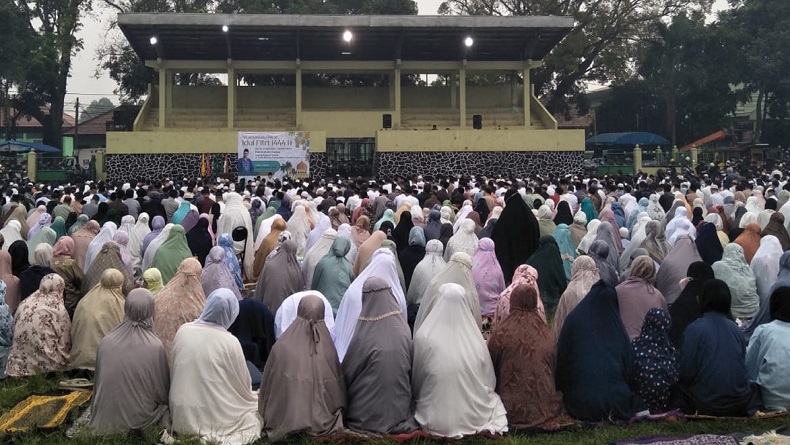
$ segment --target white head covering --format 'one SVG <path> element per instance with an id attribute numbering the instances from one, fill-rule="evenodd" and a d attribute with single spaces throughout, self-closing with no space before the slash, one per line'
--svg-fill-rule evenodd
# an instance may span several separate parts
<path id="1" fill-rule="evenodd" d="M 90 243 L 87 250 L 84 270 L 88 271 L 92 262 L 100 251 L 105 243 L 112 240 L 115 234 L 117 227 L 115 223 L 110 221 L 111 222 L 106 222 L 94 239 Z"/>
<path id="2" fill-rule="evenodd" d="M 476 225 L 474 221 L 469 219 L 462 221 L 460 230 L 450 238 L 444 252 L 444 257 L 445 261 L 449 261 L 453 254 L 459 252 L 467 253 L 471 258 L 476 252 L 479 240 L 475 232 Z"/>
<path id="3" fill-rule="evenodd" d="M 356 259 L 357 252 L 357 248 L 356 244 L 353 239 L 352 234 L 352 229 L 350 224 L 344 223 L 339 226 L 337 232 L 337 237 L 345 237 L 351 241 L 349 252 L 346 254 L 345 258 L 353 265 Z"/>
<path id="4" fill-rule="evenodd" d="M 123 231 L 130 235 L 131 235 L 135 225 L 135 218 L 130 215 L 124 215 L 121 220 L 121 226 L 117 229 Z"/>
<path id="5" fill-rule="evenodd" d="M 142 261 L 141 252 L 144 239 L 147 234 L 151 232 L 149 225 L 149 215 L 144 212 L 140 214 L 136 223 L 129 234 L 129 241 L 127 246 L 132 260 L 133 269 L 137 270 L 141 270 Z"/>
<path id="6" fill-rule="evenodd" d="M 381 248 L 374 253 L 367 267 L 354 280 L 344 294 L 337 312 L 336 327 L 331 333 L 338 353 L 338 358 L 342 362 L 353 336 L 362 306 L 362 291 L 366 280 L 370 277 L 378 277 L 384 279 L 390 287 L 405 318 L 407 311 L 405 297 L 400 282 L 395 256 L 388 248 Z"/>
<path id="7" fill-rule="evenodd" d="M 310 295 L 319 297 L 324 302 L 325 314 L 324 319 L 326 326 L 330 333 L 334 330 L 334 317 L 332 312 L 332 308 L 330 303 L 323 294 L 317 291 L 303 291 L 293 294 L 286 298 L 278 309 L 275 316 L 275 338 L 279 338 L 296 319 L 299 303 L 303 297 Z"/>
<path id="8" fill-rule="evenodd" d="M 478 325 L 481 325 L 481 316 L 479 300 L 472 272 L 472 257 L 464 253 L 460 252 L 453 255 L 450 261 L 448 261 L 444 268 L 435 275 L 428 286 L 425 290 L 422 297 L 422 301 L 414 323 L 414 333 L 418 331 L 426 318 L 436 305 L 440 287 L 445 284 L 452 283 L 459 285 L 464 289 L 464 294 L 468 300 L 471 312 Z"/>
<path id="9" fill-rule="evenodd" d="M 306 254 L 301 264 L 301 269 L 304 279 L 305 287 L 310 290 L 315 269 L 319 262 L 330 250 L 334 241 L 337 237 L 337 232 L 330 227 L 324 230 L 323 236 L 318 240 Z"/>
<path id="10" fill-rule="evenodd" d="M 271 228 L 274 222 L 278 219 L 283 219 L 282 215 L 277 214 L 273 215 L 273 216 L 263 220 L 260 225 L 254 247 L 257 252 L 266 236 L 271 232 Z"/>
<path id="11" fill-rule="evenodd" d="M 665 232 L 668 243 L 673 246 L 680 235 L 688 235 L 694 240 L 696 236 L 696 230 L 688 218 L 688 212 L 685 206 L 681 206 L 676 208 L 674 217 L 666 226 Z"/>
<path id="12" fill-rule="evenodd" d="M 758 217 L 758 213 L 754 213 L 750 212 L 747 211 L 742 217 L 739 224 L 739 228 L 744 228 L 748 225 L 754 223 L 755 223 L 759 224 Z"/>
<path id="13" fill-rule="evenodd" d="M 425 255 L 415 268 L 409 286 L 407 296 L 407 301 L 411 304 L 421 305 L 424 292 L 436 274 L 445 267 L 446 263 L 443 258 L 443 246 L 441 241 L 435 239 L 430 241 L 426 244 L 425 251 Z"/>
<path id="14" fill-rule="evenodd" d="M 4 242 L 2 246 L 2 250 L 7 251 L 11 244 L 16 241 L 25 241 L 21 234 L 21 223 L 16 220 L 11 220 L 6 223 L 4 228 L 0 231 L 0 235 L 2 235 L 4 239 Z"/>
<path id="15" fill-rule="evenodd" d="M 495 392 L 496 378 L 492 362 L 478 325 L 472 316 L 468 298 L 461 286 L 451 283 L 440 287 L 435 308 L 426 318 L 422 329 L 415 332 L 414 339 L 413 377 L 412 384 L 416 406 L 415 419 L 429 433 L 454 438 L 483 431 L 498 433 L 507 432 L 506 412 L 500 398 Z"/>
<path id="16" fill-rule="evenodd" d="M 770 296 L 769 292 L 771 288 L 776 281 L 780 270 L 780 262 L 779 260 L 783 253 L 782 246 L 778 238 L 772 235 L 768 235 L 760 239 L 760 246 L 752 259 L 750 267 L 755 277 L 758 295 L 760 296 L 760 304 L 768 304 Z"/>
<path id="17" fill-rule="evenodd" d="M 764 210 L 758 213 L 758 224 L 760 225 L 760 229 L 763 231 L 770 221 L 770 219 L 771 215 L 776 211 L 768 209 L 770 210 Z"/>
<path id="18" fill-rule="evenodd" d="M 587 253 L 591 244 L 596 239 L 597 235 L 598 228 L 602 222 L 598 219 L 594 219 L 588 223 L 587 228 L 587 233 L 582 239 L 579 244 L 578 249 L 580 252 Z"/>
<path id="19" fill-rule="evenodd" d="M 304 249 L 305 255 L 309 252 L 316 243 L 324 236 L 326 229 L 332 229 L 331 219 L 324 213 L 316 211 L 316 221 L 314 229 L 311 230 L 306 241 Z"/>
<path id="20" fill-rule="evenodd" d="M 166 241 L 169 236 L 171 230 L 175 225 L 169 222 L 162 230 L 149 244 L 145 251 L 144 256 L 142 262 L 142 271 L 148 270 L 153 262 L 154 256 L 159 247 Z"/>
<path id="21" fill-rule="evenodd" d="M 470 205 L 464 205 L 456 216 L 455 221 L 453 225 L 453 233 L 455 234 L 460 230 L 462 222 L 465 221 L 469 214 L 473 211 L 473 207 Z"/>
<path id="22" fill-rule="evenodd" d="M 763 210 L 760 205 L 758 198 L 754 196 L 751 196 L 747 198 L 745 205 L 746 210 L 751 213 L 758 214 Z"/>
<path id="23" fill-rule="evenodd" d="M 224 233 L 232 234 L 234 229 L 238 227 L 245 227 L 248 235 L 245 243 L 234 241 L 233 246 L 236 255 L 244 253 L 244 264 L 241 265 L 247 277 L 253 277 L 254 252 L 253 226 L 248 208 L 244 205 L 243 198 L 238 193 L 233 192 L 223 195 L 225 207 L 220 216 L 217 223 L 217 238 Z"/>
<path id="24" fill-rule="evenodd" d="M 652 220 L 661 221 L 665 218 L 665 212 L 661 206 L 659 202 L 660 195 L 656 194 L 650 195 L 650 201 L 648 207 L 648 214 Z"/>
<path id="25" fill-rule="evenodd" d="M 287 223 L 287 229 L 291 234 L 297 246 L 297 257 L 301 258 L 304 256 L 306 243 L 310 232 L 310 224 L 305 207 L 301 205 L 296 207 Z"/>

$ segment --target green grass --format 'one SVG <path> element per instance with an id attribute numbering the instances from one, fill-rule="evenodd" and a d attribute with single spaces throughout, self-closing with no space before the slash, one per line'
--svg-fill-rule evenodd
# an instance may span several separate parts
<path id="1" fill-rule="evenodd" d="M 758 420 L 754 419 L 740 421 L 720 420 L 661 422 L 643 422 L 629 426 L 608 425 L 595 428 L 576 427 L 557 433 L 531 435 L 510 435 L 499 441 L 475 437 L 462 440 L 463 445 L 488 445 L 495 444 L 522 445 L 539 445 L 604 444 L 614 440 L 631 439 L 648 436 L 666 436 L 702 434 L 721 434 L 739 432 L 759 434 L 788 424 L 790 419 L 786 416 L 778 418 Z M 146 431 L 141 433 L 97 439 L 84 432 L 72 439 L 65 437 L 65 431 L 71 422 L 70 418 L 61 428 L 51 431 L 38 431 L 24 434 L 0 435 L 0 443 L 11 445 L 92 445 L 100 443 L 104 445 L 134 445 L 157 444 L 159 436 L 159 431 Z M 36 376 L 25 379 L 10 379 L 0 382 L 0 413 L 4 413 L 26 397 L 33 394 L 43 394 L 56 389 L 60 376 L 49 377 Z M 314 445 L 318 442 L 306 436 L 299 436 L 289 442 L 301 445 Z M 418 438 L 410 443 L 421 445 L 431 445 L 443 442 Z M 366 442 L 381 445 L 395 445 L 394 440 L 372 439 Z M 178 442 L 189 444 L 199 444 L 196 440 Z M 257 444 L 263 444 L 267 441 L 261 440 Z"/>

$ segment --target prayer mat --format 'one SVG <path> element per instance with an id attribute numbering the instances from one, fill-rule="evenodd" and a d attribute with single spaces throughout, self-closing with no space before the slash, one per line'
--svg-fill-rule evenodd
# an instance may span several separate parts
<path id="1" fill-rule="evenodd" d="M 710 435 L 694 435 L 696 436 L 663 437 L 650 437 L 631 440 L 616 441 L 610 442 L 614 445 L 739 445 L 738 441 L 734 438 L 730 436 Z"/>
<path id="2" fill-rule="evenodd" d="M 754 416 L 750 417 L 721 417 L 706 415 L 695 414 L 684 416 L 688 419 L 697 420 L 742 420 L 765 419 L 769 419 L 781 417 L 786 416 L 789 414 L 787 411 L 783 411 L 765 412 L 758 411 Z"/>
<path id="3" fill-rule="evenodd" d="M 0 418 L 0 433 L 26 432 L 34 428 L 42 428 L 49 429 L 57 427 L 62 424 L 71 410 L 89 401 L 92 393 L 85 391 L 77 391 L 58 396 L 31 396 L 21 402 Z"/>

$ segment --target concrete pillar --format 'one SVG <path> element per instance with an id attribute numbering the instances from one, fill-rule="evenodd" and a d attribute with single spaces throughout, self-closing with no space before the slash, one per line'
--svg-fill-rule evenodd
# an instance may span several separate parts
<path id="1" fill-rule="evenodd" d="M 398 60 L 398 65 L 395 69 L 393 74 L 394 90 L 394 103 L 393 124 L 393 128 L 400 128 L 401 124 L 401 110 L 402 102 L 401 79 L 401 71 L 399 67 L 400 64 Z"/>
<path id="2" fill-rule="evenodd" d="M 453 73 L 449 75 L 450 99 L 451 109 L 456 110 L 458 106 L 457 82 L 456 75 Z"/>
<path id="3" fill-rule="evenodd" d="M 97 150 L 95 153 L 96 179 L 99 180 L 105 180 L 105 173 L 104 169 L 105 165 L 105 154 L 104 150 Z"/>
<path id="4" fill-rule="evenodd" d="M 531 127 L 531 98 L 532 92 L 530 70 L 528 67 L 527 69 L 523 70 L 523 97 L 524 102 L 523 106 L 524 114 L 524 126 L 528 128 Z"/>
<path id="5" fill-rule="evenodd" d="M 656 149 L 656 163 L 658 166 L 662 166 L 663 165 L 663 161 L 662 156 L 663 158 L 663 152 L 660 146 Z"/>
<path id="6" fill-rule="evenodd" d="M 672 157 L 677 165 L 680 161 L 678 158 L 678 149 L 676 145 L 673 145 L 672 150 Z"/>
<path id="7" fill-rule="evenodd" d="M 166 109 L 168 110 L 173 108 L 173 94 L 175 83 L 175 78 L 176 74 L 171 71 L 167 71 L 166 82 Z"/>
<path id="8" fill-rule="evenodd" d="M 158 126 L 160 129 L 164 129 L 166 125 L 167 92 L 167 88 L 168 82 L 167 77 L 168 75 L 167 70 L 163 69 L 160 64 L 159 72 L 158 93 Z"/>
<path id="9" fill-rule="evenodd" d="M 641 171 L 642 167 L 642 151 L 639 145 L 638 144 L 634 146 L 633 155 L 634 173 L 637 173 Z"/>
<path id="10" fill-rule="evenodd" d="M 698 164 L 699 148 L 695 146 L 692 146 L 691 150 L 691 166 L 692 168 L 696 168 Z"/>
<path id="11" fill-rule="evenodd" d="M 31 149 L 27 156 L 27 165 L 28 177 L 31 182 L 35 182 L 37 175 L 37 153 Z"/>
<path id="12" fill-rule="evenodd" d="M 296 96 L 295 100 L 296 102 L 295 106 L 296 108 L 296 126 L 299 131 L 301 129 L 302 121 L 302 70 L 300 66 L 300 62 L 297 58 L 296 79 Z"/>
<path id="13" fill-rule="evenodd" d="M 466 76 L 465 59 L 464 62 L 464 66 L 460 69 L 459 76 L 459 89 L 460 93 L 459 102 L 460 127 L 466 127 Z"/>
<path id="14" fill-rule="evenodd" d="M 234 129 L 235 112 L 236 106 L 236 80 L 235 69 L 231 66 L 229 61 L 227 72 L 228 79 L 227 86 L 227 129 Z"/>

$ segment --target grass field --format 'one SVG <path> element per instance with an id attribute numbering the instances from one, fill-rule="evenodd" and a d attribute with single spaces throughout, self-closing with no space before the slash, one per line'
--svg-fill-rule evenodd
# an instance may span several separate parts
<path id="1" fill-rule="evenodd" d="M 648 436 L 663 436 L 743 432 L 748 433 L 761 433 L 790 423 L 790 416 L 770 419 L 737 421 L 727 420 L 709 421 L 644 422 L 629 426 L 618 426 L 610 425 L 594 428 L 577 427 L 558 433 L 530 435 L 510 435 L 499 441 L 473 437 L 460 441 L 464 445 L 504 444 L 513 445 L 539 445 L 604 444 L 614 440 L 631 439 Z M 70 422 L 66 422 L 62 428 L 52 431 L 44 431 L 4 436 L 0 435 L 0 443 L 10 445 L 54 445 L 58 444 L 85 445 L 103 444 L 110 445 L 133 445 L 156 444 L 159 437 L 159 431 L 148 431 L 138 434 L 97 439 L 84 432 L 73 439 L 66 438 L 65 431 Z M 0 382 L 0 413 L 4 413 L 29 395 L 46 393 L 56 389 L 59 379 L 37 376 L 26 379 L 10 379 Z M 318 442 L 303 436 L 293 439 L 292 443 L 311 445 Z M 409 443 L 424 445 L 443 442 L 423 439 L 418 439 Z M 395 444 L 394 440 L 372 439 L 366 442 L 381 444 Z M 195 440 L 180 443 L 199 443 Z M 267 441 L 261 440 L 261 444 Z"/>

